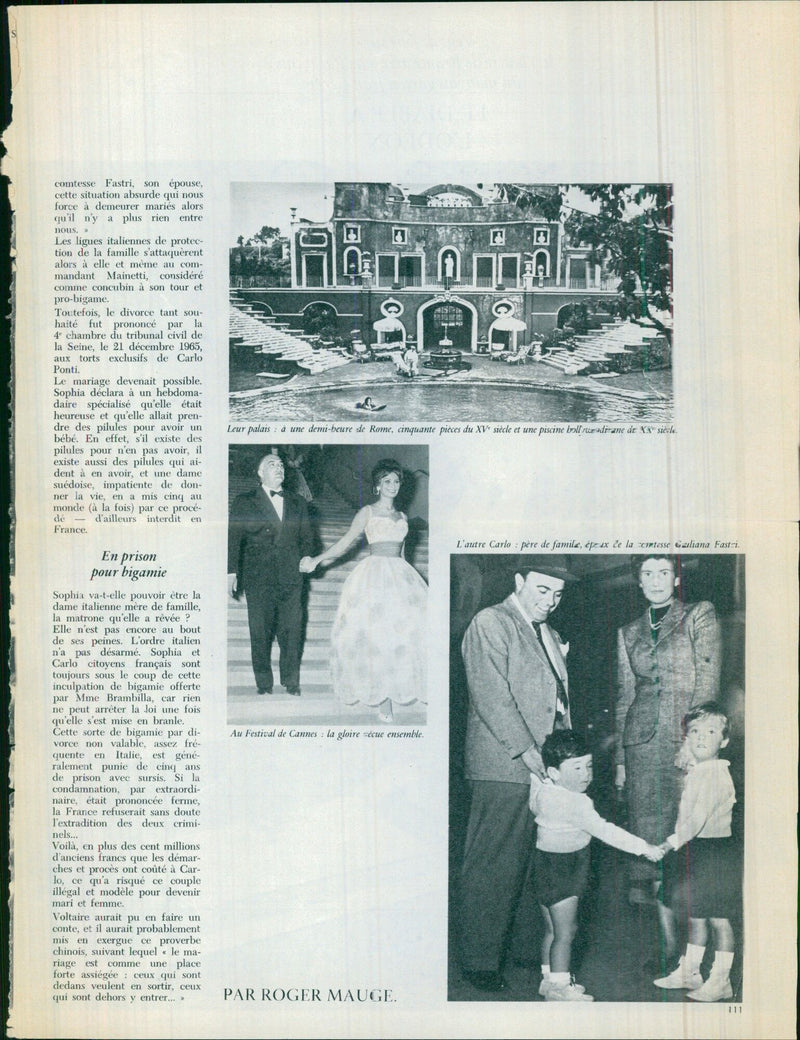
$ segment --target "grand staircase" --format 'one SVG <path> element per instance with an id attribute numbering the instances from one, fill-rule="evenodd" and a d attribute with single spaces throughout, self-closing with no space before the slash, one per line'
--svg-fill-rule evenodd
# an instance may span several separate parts
<path id="1" fill-rule="evenodd" d="M 232 354 L 265 373 L 280 375 L 321 372 L 350 363 L 352 358 L 341 352 L 319 346 L 317 337 L 289 331 L 289 324 L 276 322 L 271 315 L 267 315 L 257 302 L 247 303 L 234 291 L 231 295 L 229 318 L 229 343 Z"/>
<path id="2" fill-rule="evenodd" d="M 574 335 L 572 349 L 559 348 L 541 357 L 541 362 L 571 375 L 619 374 L 632 371 L 651 370 L 670 367 L 670 349 L 666 338 L 655 326 L 619 320 L 614 322 L 604 323 L 601 328 L 582 335 Z"/>
<path id="3" fill-rule="evenodd" d="M 328 569 L 321 569 L 308 580 L 307 619 L 300 674 L 301 697 L 290 696 L 277 684 L 273 695 L 257 695 L 250 660 L 250 646 L 245 602 L 228 599 L 228 722 L 232 725 L 385 725 L 377 722 L 377 709 L 359 705 L 351 707 L 339 705 L 334 698 L 330 670 L 330 635 L 343 584 L 347 576 L 368 551 L 363 541 Z M 317 528 L 323 547 L 328 547 L 346 532 L 356 511 L 327 485 L 311 507 L 318 518 Z M 427 531 L 414 528 L 416 540 L 410 560 L 427 582 L 428 576 L 428 552 Z M 404 726 L 425 724 L 427 706 L 418 703 L 406 706 L 394 706 L 395 724 Z M 276 685 L 279 679 L 277 639 L 273 646 L 272 664 Z M 413 540 L 410 533 L 407 550 Z"/>

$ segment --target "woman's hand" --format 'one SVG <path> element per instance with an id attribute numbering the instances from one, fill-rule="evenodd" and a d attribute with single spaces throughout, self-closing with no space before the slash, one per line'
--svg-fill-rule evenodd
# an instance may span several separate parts
<path id="1" fill-rule="evenodd" d="M 319 562 L 319 557 L 314 558 L 307 556 L 300 559 L 299 568 L 300 573 L 307 574 L 312 573 L 316 568 Z"/>
<path id="2" fill-rule="evenodd" d="M 687 772 L 697 763 L 689 748 L 688 741 L 684 739 L 674 761 L 675 766 L 684 772 Z"/>
<path id="3" fill-rule="evenodd" d="M 664 857 L 665 853 L 664 849 L 660 846 L 648 845 L 644 854 L 645 858 L 654 863 L 658 862 Z"/>
<path id="4" fill-rule="evenodd" d="M 615 780 L 615 788 L 620 792 L 624 789 L 626 782 L 626 771 L 624 765 L 619 765 L 616 767 Z"/>

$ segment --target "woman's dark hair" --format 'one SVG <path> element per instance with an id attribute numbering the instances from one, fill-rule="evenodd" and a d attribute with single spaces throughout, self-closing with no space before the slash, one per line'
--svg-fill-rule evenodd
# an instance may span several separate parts
<path id="1" fill-rule="evenodd" d="M 650 559 L 659 560 L 666 560 L 671 563 L 675 577 L 680 579 L 680 564 L 679 557 L 665 553 L 655 551 L 645 554 L 635 555 L 631 556 L 631 570 L 635 581 L 639 583 L 641 569 L 645 562 Z"/>
<path id="2" fill-rule="evenodd" d="M 372 471 L 372 485 L 376 492 L 381 480 L 386 476 L 392 474 L 396 474 L 402 486 L 403 480 L 403 474 L 402 467 L 394 459 L 381 459 L 374 467 Z"/>
<path id="3" fill-rule="evenodd" d="M 546 737 L 541 752 L 543 762 L 546 768 L 559 768 L 562 763 L 568 759 L 584 757 L 589 753 L 584 740 L 571 729 L 554 731 Z"/>

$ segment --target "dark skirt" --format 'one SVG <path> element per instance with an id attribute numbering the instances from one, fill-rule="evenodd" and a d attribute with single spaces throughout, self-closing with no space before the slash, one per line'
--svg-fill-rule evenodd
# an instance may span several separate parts
<path id="1" fill-rule="evenodd" d="M 663 901 L 679 914 L 695 918 L 733 918 L 737 916 L 741 901 L 741 859 L 738 843 L 730 837 L 717 838 L 696 838 L 664 859 Z"/>
<path id="2" fill-rule="evenodd" d="M 587 887 L 590 867 L 590 844 L 575 852 L 552 852 L 536 849 L 534 855 L 533 872 L 534 890 L 538 901 L 542 906 L 549 907 L 574 896 L 581 897 Z"/>
<path id="3" fill-rule="evenodd" d="M 626 793 L 629 831 L 651 844 L 659 845 L 673 832 L 677 818 L 681 790 L 682 772 L 673 764 L 681 745 L 657 729 L 651 740 L 643 744 L 625 747 Z M 641 881 L 655 880 L 661 875 L 656 865 L 640 858 L 629 865 L 632 879 Z"/>

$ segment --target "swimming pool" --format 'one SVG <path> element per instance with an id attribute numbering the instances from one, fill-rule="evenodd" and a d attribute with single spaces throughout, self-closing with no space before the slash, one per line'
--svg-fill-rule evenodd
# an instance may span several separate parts
<path id="1" fill-rule="evenodd" d="M 264 421 L 289 419 L 302 421 L 365 420 L 370 414 L 355 409 L 354 404 L 368 392 L 377 403 L 387 405 L 375 417 L 375 421 L 392 422 L 415 420 L 425 422 L 455 421 L 524 422 L 623 422 L 627 421 L 670 422 L 673 417 L 672 397 L 638 399 L 610 393 L 563 389 L 534 388 L 515 385 L 459 384 L 451 381 L 438 384 L 405 382 L 295 391 L 266 391 L 262 394 L 231 399 L 230 420 Z"/>

